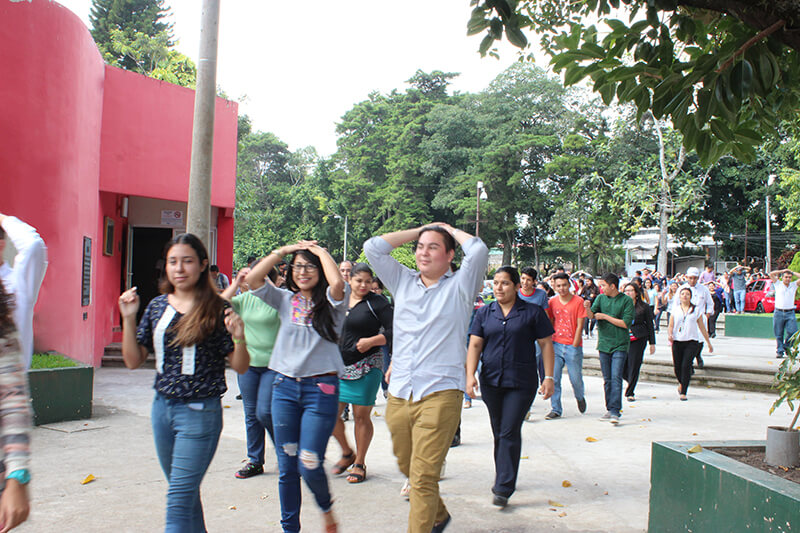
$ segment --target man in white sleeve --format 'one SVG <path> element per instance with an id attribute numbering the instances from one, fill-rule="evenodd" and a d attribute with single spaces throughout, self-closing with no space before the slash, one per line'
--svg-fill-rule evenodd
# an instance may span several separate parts
<path id="1" fill-rule="evenodd" d="M 784 357 L 786 342 L 798 331 L 797 320 L 795 316 L 795 300 L 798 287 L 798 280 L 792 281 L 793 276 L 800 278 L 800 274 L 787 269 L 772 271 L 768 274 L 772 280 L 775 293 L 775 307 L 773 315 L 773 325 L 777 343 L 776 358 Z"/>
<path id="2" fill-rule="evenodd" d="M 480 239 L 447 224 L 435 224 L 370 238 L 364 245 L 365 255 L 395 299 L 393 359 L 386 377 L 389 389 L 385 419 L 392 436 L 393 450 L 402 473 L 408 477 L 411 486 L 408 533 L 440 533 L 449 524 L 450 516 L 439 494 L 438 482 L 442 465 L 458 425 L 466 383 L 466 337 L 474 300 L 482 284 L 488 262 L 488 248 Z M 415 252 L 417 270 L 406 268 L 389 255 L 393 248 L 417 240 Z M 457 242 L 465 255 L 460 268 L 454 272 L 450 268 Z"/>
<path id="3" fill-rule="evenodd" d="M 33 311 L 44 276 L 47 265 L 47 250 L 44 242 L 37 232 L 36 229 L 14 217 L 0 213 L 0 278 L 6 288 L 14 297 L 14 318 L 20 338 L 23 361 L 26 369 L 30 367 L 33 350 Z M 6 244 L 6 239 L 10 240 L 17 252 L 14 261 L 13 267 L 3 261 L 3 254 Z"/>

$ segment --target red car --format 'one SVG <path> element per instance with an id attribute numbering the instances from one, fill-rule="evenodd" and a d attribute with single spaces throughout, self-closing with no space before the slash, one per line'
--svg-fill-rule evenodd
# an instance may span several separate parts
<path id="1" fill-rule="evenodd" d="M 772 313 L 775 308 L 775 303 L 773 283 L 770 278 L 753 280 L 747 284 L 745 298 L 745 312 Z M 795 301 L 795 310 L 800 312 L 800 290 L 797 294 L 798 298 Z"/>

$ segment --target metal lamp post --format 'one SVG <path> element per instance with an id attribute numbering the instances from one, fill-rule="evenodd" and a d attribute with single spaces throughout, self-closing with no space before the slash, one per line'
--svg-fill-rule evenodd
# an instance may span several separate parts
<path id="1" fill-rule="evenodd" d="M 476 217 L 476 223 L 475 236 L 478 237 L 479 235 L 480 211 L 480 204 L 481 200 L 485 200 L 489 198 L 485 190 L 483 181 L 478 181 L 477 183 L 476 200 L 477 198 Z"/>
<path id="2" fill-rule="evenodd" d="M 348 217 L 346 214 L 344 217 L 344 228 L 343 251 L 343 255 L 342 259 L 347 261 L 347 247 L 348 221 Z M 334 215 L 334 218 L 339 219 L 343 218 L 339 215 Z"/>

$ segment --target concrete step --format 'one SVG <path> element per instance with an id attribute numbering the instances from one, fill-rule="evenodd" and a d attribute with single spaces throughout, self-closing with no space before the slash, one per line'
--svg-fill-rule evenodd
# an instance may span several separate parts
<path id="1" fill-rule="evenodd" d="M 115 343 L 108 344 L 105 348 L 101 366 L 106 367 L 123 367 L 125 366 L 122 354 L 122 348 L 121 343 Z M 155 367 L 155 358 L 154 354 L 150 353 L 142 367 L 154 369 Z"/>
<path id="2" fill-rule="evenodd" d="M 715 365 L 710 361 L 711 357 L 706 357 L 703 369 L 695 368 L 695 372 L 692 378 L 692 384 L 716 388 L 723 388 L 776 393 L 772 386 L 774 378 L 774 371 L 751 368 L 740 368 Z M 668 383 L 677 383 L 674 373 L 673 366 L 670 361 L 650 359 L 646 356 L 640 371 L 640 381 L 646 381 Z M 584 353 L 583 371 L 585 375 L 602 376 L 598 353 Z"/>

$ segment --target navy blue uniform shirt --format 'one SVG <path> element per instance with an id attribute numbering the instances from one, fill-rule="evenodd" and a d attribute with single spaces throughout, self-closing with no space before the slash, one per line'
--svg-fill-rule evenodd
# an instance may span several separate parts
<path id="1" fill-rule="evenodd" d="M 494 387 L 534 389 L 538 386 L 537 368 L 534 343 L 538 339 L 549 337 L 555 332 L 544 310 L 539 306 L 517 298 L 515 304 L 505 317 L 500 306 L 496 301 L 479 309 L 476 314 L 469 334 L 483 338 L 484 344 L 481 361 L 480 381 Z"/>

